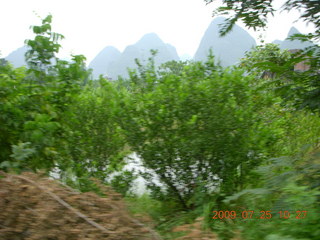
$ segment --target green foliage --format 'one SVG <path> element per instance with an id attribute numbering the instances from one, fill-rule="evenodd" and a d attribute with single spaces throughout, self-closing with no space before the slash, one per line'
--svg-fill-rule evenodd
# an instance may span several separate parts
<path id="1" fill-rule="evenodd" d="M 231 192 L 241 188 L 245 177 L 251 168 L 257 165 L 265 156 L 260 153 L 269 153 L 263 149 L 268 145 L 274 144 L 277 138 L 276 133 L 272 130 L 273 124 L 265 125 L 261 114 L 272 102 L 271 95 L 265 93 L 261 94 L 252 86 L 253 78 L 243 75 L 243 71 L 236 69 L 224 69 L 214 64 L 214 59 L 210 58 L 206 64 L 198 62 L 187 64 L 177 72 L 172 73 L 168 71 L 157 73 L 153 68 L 143 69 L 141 73 L 131 73 L 131 91 L 125 91 L 120 99 L 122 106 L 121 125 L 133 150 L 141 156 L 145 167 L 155 173 L 166 187 L 166 197 L 176 199 L 184 209 L 194 208 L 195 201 L 189 201 L 196 198 L 199 187 L 204 186 L 201 191 L 208 195 L 210 189 L 221 187 L 222 191 Z M 158 192 L 159 198 L 159 188 L 149 180 L 149 187 Z M 265 135 L 255 136 L 257 131 L 264 132 Z M 196 204 L 201 204 L 201 200 Z"/>
<path id="2" fill-rule="evenodd" d="M 262 176 L 263 181 L 260 184 L 261 188 L 249 189 L 244 190 L 225 199 L 225 203 L 229 204 L 229 208 L 233 208 L 238 205 L 244 206 L 243 209 L 252 210 L 256 212 L 267 209 L 271 211 L 272 217 L 271 221 L 265 221 L 263 224 L 255 219 L 239 220 L 238 224 L 241 228 L 243 235 L 246 239 L 275 239 L 276 235 L 280 239 L 286 238 L 291 239 L 318 239 L 319 233 L 319 207 L 320 200 L 319 196 L 320 192 L 320 179 L 318 174 L 320 170 L 319 159 L 319 149 L 314 150 L 314 146 L 308 146 L 310 147 L 293 156 L 274 158 L 269 160 L 269 162 L 257 168 L 257 173 Z M 289 211 L 292 215 L 287 219 L 280 215 L 279 211 Z M 307 215 L 304 217 L 296 211 L 307 211 Z"/>
<path id="3" fill-rule="evenodd" d="M 293 101 L 298 108 L 308 108 L 314 111 L 319 111 L 320 107 L 319 102 L 320 91 L 319 80 L 320 77 L 319 72 L 320 66 L 319 62 L 320 56 L 319 46 L 315 45 L 306 49 L 298 54 L 294 55 L 292 59 L 281 67 L 277 64 L 268 58 L 278 54 L 277 59 L 280 60 L 283 58 L 278 50 L 274 53 L 268 51 L 272 45 L 267 45 L 263 48 L 259 47 L 255 51 L 248 55 L 259 61 L 254 63 L 256 68 L 257 64 L 263 63 L 259 67 L 260 71 L 268 66 L 273 70 L 269 73 L 274 78 L 274 74 L 281 78 L 276 82 L 280 87 L 277 89 L 285 100 Z M 224 0 L 224 5 L 216 9 L 214 13 L 220 15 L 228 15 L 229 17 L 220 29 L 220 34 L 225 35 L 230 32 L 237 20 L 242 20 L 247 27 L 255 29 L 264 28 L 267 24 L 267 17 L 277 11 L 272 7 L 273 0 L 263 1 L 240 1 Z M 307 23 L 311 23 L 315 25 L 315 32 L 307 34 L 298 34 L 290 38 L 291 40 L 296 39 L 303 41 L 311 41 L 318 42 L 320 35 L 320 14 L 319 16 L 320 5 L 319 1 L 299 0 L 287 0 L 282 7 L 283 10 L 290 11 L 295 9 L 302 10 L 300 18 Z M 299 72 L 288 71 L 288 67 L 303 61 L 310 65 L 309 71 Z M 261 55 L 266 55 L 270 56 L 262 62 Z M 246 59 L 247 67 L 250 67 L 250 59 Z M 215 0 L 205 0 L 209 4 Z"/>
<path id="4" fill-rule="evenodd" d="M 248 73 L 253 74 L 258 74 L 258 77 L 261 78 L 265 77 L 274 78 L 276 77 L 276 73 L 282 72 L 282 73 L 293 69 L 293 63 L 289 61 L 291 58 L 291 53 L 287 50 L 281 50 L 277 44 L 266 44 L 257 46 L 250 51 L 246 53 L 244 58 L 240 61 L 240 67 L 244 68 Z"/>
<path id="5" fill-rule="evenodd" d="M 198 213 L 194 211 L 179 211 L 174 201 L 162 201 L 156 200 L 152 198 L 149 195 L 145 194 L 138 197 L 126 197 L 126 201 L 130 211 L 134 215 L 140 216 L 144 216 L 148 219 L 150 216 L 156 225 L 156 230 L 162 235 L 164 239 L 174 239 L 184 234 L 178 233 L 171 232 L 173 228 L 180 225 L 192 223 L 198 215 Z"/>
<path id="6" fill-rule="evenodd" d="M 118 192 L 122 194 L 123 196 L 132 194 L 130 191 L 133 186 L 134 181 L 137 177 L 135 174 L 130 171 L 123 171 L 119 174 L 115 175 L 110 182 L 111 186 Z"/>
<path id="7" fill-rule="evenodd" d="M 264 210 L 271 210 L 274 217 L 269 221 L 259 221 L 255 219 L 231 221 L 233 224 L 227 221 L 218 221 L 211 225 L 215 231 L 220 232 L 222 238 L 230 239 L 235 232 L 241 232 L 243 239 L 319 239 L 319 174 L 319 151 L 315 145 L 311 145 L 311 151 L 301 150 L 301 146 L 319 141 L 319 116 L 316 112 L 320 110 L 319 87 L 319 46 L 315 45 L 294 54 L 290 54 L 286 51 L 280 50 L 275 44 L 268 44 L 257 47 L 247 54 L 241 63 L 241 67 L 245 68 L 248 73 L 256 75 L 256 84 L 263 93 L 273 91 L 275 95 L 281 97 L 275 107 L 282 110 L 267 112 L 270 118 L 277 121 L 275 129 L 278 135 L 278 139 L 271 149 L 275 150 L 275 157 L 261 163 L 256 172 L 250 172 L 255 177 L 255 181 L 248 184 L 246 189 L 236 192 L 230 196 L 223 196 L 224 201 L 217 201 L 212 209 L 227 210 L 235 209 L 239 206 L 244 206 L 242 210 L 253 210 L 257 212 Z M 224 35 L 230 32 L 236 21 L 241 19 L 247 27 L 255 29 L 264 28 L 267 24 L 267 17 L 275 12 L 272 6 L 272 0 L 268 1 L 223 1 L 225 5 L 217 9 L 215 13 L 229 16 L 219 33 Z M 315 32 L 304 35 L 300 34 L 290 38 L 305 41 L 311 41 L 319 39 L 320 28 L 319 21 L 319 1 L 289 0 L 284 3 L 283 9 L 289 11 L 293 9 L 302 9 L 300 18 L 309 23 L 314 23 L 316 27 Z M 296 219 L 294 215 L 291 219 L 279 219 L 279 211 L 287 211 L 294 211 L 309 210 L 308 217 L 303 219 Z M 308 66 L 307 71 L 294 71 L 294 66 L 302 62 Z M 301 109 L 313 110 L 313 113 L 301 110 Z M 207 4 L 214 1 L 208 0 Z M 278 157 L 285 155 L 289 157 Z"/>
<path id="8" fill-rule="evenodd" d="M 320 89 L 319 80 L 320 76 L 319 72 L 320 66 L 320 51 L 319 46 L 315 45 L 304 50 L 299 51 L 296 53 L 291 53 L 286 50 L 282 50 L 275 44 L 267 44 L 265 45 L 257 46 L 249 52 L 247 52 L 245 57 L 241 61 L 240 66 L 245 69 L 248 73 L 257 75 L 257 81 L 261 82 L 263 78 L 266 80 L 264 87 L 273 89 L 289 106 L 293 106 L 299 109 L 306 108 L 315 111 L 319 111 L 320 107 L 319 103 L 320 103 L 319 93 Z M 303 63 L 307 69 L 303 71 L 295 70 L 295 65 Z"/>
<path id="9" fill-rule="evenodd" d="M 139 197 L 126 197 L 126 199 L 128 203 L 130 211 L 134 214 L 144 213 L 150 216 L 154 219 L 161 219 L 160 215 L 164 214 L 163 213 L 163 209 L 162 204 L 161 202 L 154 199 L 150 198 L 150 196 L 146 194 L 143 195 Z"/>
<path id="10" fill-rule="evenodd" d="M 304 21 L 307 23 L 311 23 L 315 25 L 316 31 L 315 29 L 314 37 L 319 39 L 320 35 L 320 18 L 319 13 L 320 9 L 320 5 L 319 1 L 299 0 L 287 0 L 284 5 L 284 10 L 291 11 L 289 10 L 295 9 L 299 10 L 303 9 L 306 11 L 303 11 L 300 17 Z"/>
<path id="11" fill-rule="evenodd" d="M 290 106 L 284 107 L 281 98 L 276 97 L 266 80 L 256 81 L 256 74 L 245 76 L 240 69 L 224 69 L 213 64 L 214 60 L 209 58 L 208 63 L 168 63 L 156 72 L 152 65 L 139 69 L 143 72 L 131 72 L 131 77 L 121 91 L 120 100 L 123 111 L 119 115 L 120 123 L 133 150 L 141 156 L 145 167 L 151 171 L 145 175 L 152 197 L 166 204 L 168 213 L 162 216 L 163 222 L 158 223 L 158 228 L 162 231 L 169 231 L 173 226 L 192 221 L 200 214 L 211 218 L 205 222 L 207 226 L 212 226 L 215 231 L 220 233 L 223 239 L 228 239 L 241 229 L 246 237 L 254 236 L 260 239 L 291 235 L 285 234 L 286 224 L 282 231 L 272 231 L 267 237 L 266 232 L 269 228 L 276 229 L 276 224 L 272 225 L 265 224 L 261 226 L 253 222 L 231 224 L 226 221 L 212 223 L 212 209 L 229 209 L 241 205 L 258 212 L 263 209 L 272 209 L 274 203 L 280 196 L 276 194 L 282 190 L 284 195 L 288 195 L 288 191 L 296 191 L 298 200 L 303 204 L 305 196 L 310 196 L 310 204 L 314 205 L 314 197 L 318 190 L 308 192 L 306 188 L 287 184 L 295 182 L 292 178 L 283 179 L 289 175 L 287 171 L 277 181 L 283 185 L 275 183 L 278 188 L 274 190 L 264 186 L 260 172 L 252 171 L 256 166 L 270 166 L 264 173 L 272 173 L 272 161 L 267 158 L 291 154 L 298 154 L 304 144 L 317 141 L 320 133 L 320 120 L 318 115 L 307 111 L 297 111 Z M 271 44 L 264 53 L 246 62 L 251 70 L 255 66 L 260 67 L 258 61 L 263 64 L 266 58 L 281 67 L 288 66 L 287 58 L 292 56 L 279 50 L 272 59 L 267 55 L 278 47 Z M 296 168 L 297 164 L 284 161 L 280 161 L 285 171 Z M 165 187 L 161 188 L 152 180 L 155 173 Z M 314 228 L 308 228 L 307 235 Z M 299 197 L 300 193 L 305 193 L 304 197 Z M 156 219 L 161 218 L 156 213 Z M 175 215 L 175 221 L 170 217 Z M 292 174 L 297 176 L 297 171 Z"/>
<path id="12" fill-rule="evenodd" d="M 10 156 L 14 159 L 21 162 L 29 157 L 35 153 L 35 149 L 31 148 L 28 148 L 28 147 L 30 144 L 30 142 L 25 142 L 27 143 L 20 143 L 17 145 L 13 145 L 12 148 L 12 152 L 13 152 Z"/>
<path id="13" fill-rule="evenodd" d="M 18 136 L 19 132 L 23 127 L 23 123 L 22 119 L 24 119 L 26 114 L 23 110 L 27 105 L 26 101 L 26 97 L 23 95 L 26 91 L 22 88 L 21 83 L 25 76 L 25 69 L 23 68 L 13 69 L 11 65 L 8 64 L 0 66 L 0 133 L 0 162 L 7 161 L 11 153 L 11 145 L 17 144 L 19 139 Z"/>
<path id="14" fill-rule="evenodd" d="M 221 6 L 214 11 L 214 15 L 220 14 L 221 15 L 231 15 L 231 13 L 234 13 L 234 16 L 229 16 L 228 20 L 222 27 L 219 33 L 223 36 L 230 32 L 232 28 L 238 19 L 241 19 L 245 23 L 247 27 L 252 28 L 255 30 L 258 28 L 265 27 L 267 22 L 267 17 L 274 12 L 272 4 L 273 0 L 242 1 L 224 1 L 225 6 Z M 205 0 L 209 4 L 215 0 Z"/>
<path id="15" fill-rule="evenodd" d="M 122 149 L 124 145 L 119 128 L 114 121 L 114 114 L 117 108 L 114 101 L 110 97 L 115 94 L 110 84 L 101 82 L 101 86 L 92 89 L 92 85 L 85 87 L 89 82 L 90 71 L 86 71 L 85 57 L 81 55 L 72 56 L 71 62 L 60 60 L 55 55 L 61 47 L 59 43 L 63 36 L 51 31 L 51 24 L 52 16 L 50 15 L 42 20 L 42 25 L 31 27 L 36 35 L 34 39 L 25 41 L 29 48 L 26 55 L 26 59 L 29 69 L 21 68 L 13 69 L 11 65 L 5 64 L 0 66 L 1 85 L 0 96 L 1 101 L 0 108 L 0 128 L 1 132 L 0 139 L 0 164 L 3 169 L 13 168 L 22 170 L 27 169 L 37 170 L 42 169 L 49 171 L 57 166 L 59 174 L 68 182 L 72 183 L 82 189 L 86 189 L 90 184 L 88 179 L 92 176 L 104 179 L 107 172 L 111 169 L 116 170 L 123 155 Z"/>
<path id="16" fill-rule="evenodd" d="M 144 67 L 137 59 L 138 70 L 129 72 L 130 78 L 112 82 L 102 78 L 97 81 L 90 81 L 90 73 L 85 66 L 85 57 L 81 55 L 73 56 L 70 62 L 58 59 L 55 55 L 59 50 L 62 36 L 51 31 L 51 15 L 42 21 L 42 25 L 32 27 L 36 37 L 26 42 L 30 48 L 27 54 L 28 68 L 14 68 L 6 62 L 0 63 L 0 169 L 20 171 L 45 169 L 49 173 L 55 171 L 64 182 L 82 191 L 93 191 L 102 194 L 92 177 L 108 182 L 119 192 L 127 196 L 133 212 L 148 214 L 156 220 L 156 228 L 168 238 L 174 237 L 170 232 L 172 227 L 194 221 L 198 216 L 206 216 L 205 225 L 214 229 L 226 240 L 239 230 L 245 239 L 316 239 L 319 234 L 319 216 L 312 213 L 319 212 L 319 154 L 318 145 L 320 132 L 319 103 L 319 51 L 317 45 L 293 55 L 272 44 L 257 47 L 242 60 L 241 66 L 224 69 L 214 63 L 214 57 L 210 55 L 207 62 L 169 62 L 156 69 L 153 59 Z M 240 206 L 257 211 L 270 209 L 274 213 L 287 210 L 307 210 L 311 213 L 305 219 L 286 219 L 274 218 L 270 221 L 211 221 L 212 210 L 229 210 Z M 138 174 L 146 179 L 150 194 L 139 197 L 128 197 L 136 175 L 121 168 L 127 163 L 122 159 L 133 151 L 140 156 L 147 172 Z M 310 69 L 304 72 L 293 72 L 291 67 L 304 60 L 309 61 Z M 264 2 L 246 3 L 248 7 L 268 8 L 269 1 Z M 274 75 L 269 78 L 261 78 L 261 74 L 268 71 Z M 317 143 L 306 150 L 300 148 L 311 143 Z M 230 10 L 234 6 L 240 2 L 229 3 Z"/>
<path id="17" fill-rule="evenodd" d="M 300 108 L 305 108 L 309 109 L 313 111 L 319 111 L 320 109 L 320 63 L 320 45 L 314 45 L 296 54 L 295 57 L 297 63 L 303 61 L 309 66 L 308 70 L 301 72 L 291 72 L 288 78 L 292 80 L 292 84 L 288 86 L 293 90 L 293 94 L 289 95 L 290 100 L 294 99 L 296 101 L 296 105 Z"/>
<path id="18" fill-rule="evenodd" d="M 24 166 L 34 170 L 44 168 L 48 170 L 55 166 L 58 156 L 63 154 L 58 150 L 61 146 L 59 141 L 66 123 L 60 120 L 69 106 L 67 105 L 72 103 L 72 95 L 79 91 L 79 83 L 83 77 L 83 57 L 74 56 L 73 63 L 62 65 L 60 60 L 54 57 L 60 46 L 57 42 L 62 36 L 51 32 L 51 16 L 49 16 L 42 21 L 42 26 L 34 26 L 33 30 L 36 35 L 35 39 L 26 41 L 29 47 L 26 57 L 29 69 L 14 69 L 9 65 L 1 66 L 2 89 L 1 96 L 3 103 L 0 108 L 2 119 L 3 133 L 1 141 L 2 151 L 1 161 L 8 161 L 10 156 L 17 160 L 17 155 L 11 153 L 11 146 L 17 145 L 20 142 L 29 142 L 33 150 L 33 154 L 24 160 Z M 70 81 L 64 73 L 68 73 L 72 78 Z M 54 58 L 56 66 L 52 61 Z"/>
<path id="19" fill-rule="evenodd" d="M 276 9 L 274 9 L 273 4 L 274 0 L 263 0 L 247 1 L 243 1 L 223 0 L 223 6 L 219 7 L 214 11 L 214 15 L 227 15 L 228 19 L 222 27 L 220 31 L 220 35 L 225 35 L 230 32 L 234 25 L 238 20 L 242 20 L 248 28 L 252 28 L 255 30 L 266 27 L 267 23 L 267 18 L 275 13 Z M 296 10 L 303 10 L 299 19 L 301 19 L 307 23 L 311 23 L 315 25 L 316 29 L 313 35 L 314 37 L 319 38 L 320 32 L 320 17 L 319 15 L 320 5 L 319 1 L 299 0 L 288 0 L 283 4 L 282 9 L 287 11 Z M 204 0 L 208 4 L 214 2 L 214 0 Z"/>
<path id="20" fill-rule="evenodd" d="M 116 114 L 119 107 L 116 101 L 116 94 L 115 90 L 110 83 L 105 80 L 101 80 L 99 87 L 93 87 L 91 82 L 83 89 L 81 93 L 74 97 L 75 104 L 70 107 L 68 113 L 67 111 L 61 120 L 69 124 L 66 127 L 65 138 L 69 142 L 66 150 L 73 161 L 68 165 L 62 163 L 61 167 L 72 168 L 77 176 L 81 176 L 84 172 L 89 171 L 89 176 L 95 176 L 103 181 L 110 172 L 120 170 L 124 162 L 121 160 L 129 153 L 124 150 L 125 143 L 122 131 L 117 124 Z"/>
<path id="21" fill-rule="evenodd" d="M 58 53 L 61 45 L 57 42 L 65 37 L 63 35 L 52 32 L 51 29 L 52 16 L 48 15 L 45 19 L 42 20 L 42 26 L 33 26 L 32 29 L 36 36 L 34 40 L 26 40 L 26 45 L 30 47 L 26 54 L 26 59 L 31 71 L 41 80 L 41 76 L 46 71 L 50 70 L 51 61 L 55 59 L 55 53 Z"/>

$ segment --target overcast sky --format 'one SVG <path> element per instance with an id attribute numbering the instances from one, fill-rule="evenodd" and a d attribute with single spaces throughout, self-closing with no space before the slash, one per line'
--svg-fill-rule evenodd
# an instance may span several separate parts
<path id="1" fill-rule="evenodd" d="M 0 12 L 0 50 L 3 58 L 11 52 L 24 44 L 24 40 L 33 36 L 30 29 L 30 25 L 39 25 L 40 21 L 35 12 L 43 18 L 50 12 L 53 16 L 53 31 L 63 34 L 66 39 L 62 41 L 63 49 L 59 57 L 65 57 L 71 54 L 84 54 L 90 62 L 104 47 L 111 45 L 123 51 L 126 46 L 136 43 L 145 33 L 155 32 L 165 42 L 175 46 L 179 55 L 188 54 L 193 56 L 205 31 L 212 20 L 212 10 L 219 4 L 219 0 L 214 4 L 206 5 L 203 0 L 0 0 L 1 5 Z M 291 26 L 295 26 L 303 33 L 313 30 L 313 26 L 306 26 L 303 22 L 293 23 L 299 16 L 299 12 L 283 12 L 270 19 L 267 32 L 262 33 L 267 43 L 276 39 L 284 40 Z M 260 33 L 249 32 L 257 39 Z M 283 0 L 276 0 L 275 2 L 278 7 Z"/>

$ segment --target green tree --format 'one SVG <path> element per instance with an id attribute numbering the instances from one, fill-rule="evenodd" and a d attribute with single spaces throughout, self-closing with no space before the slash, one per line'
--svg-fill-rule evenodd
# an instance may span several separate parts
<path id="1" fill-rule="evenodd" d="M 117 101 L 117 93 L 112 83 L 101 78 L 99 86 L 93 86 L 94 82 L 89 82 L 86 87 L 82 89 L 81 93 L 74 97 L 74 104 L 72 104 L 62 118 L 66 123 L 65 139 L 67 140 L 66 148 L 72 161 L 70 161 L 70 165 L 66 165 L 62 162 L 60 167 L 73 169 L 75 174 L 80 177 L 84 176 L 97 177 L 104 180 L 109 173 L 113 171 L 120 170 L 122 165 L 124 164 L 122 160 L 128 152 L 124 151 L 125 141 L 121 130 L 117 123 L 116 115 L 119 110 L 119 105 Z"/>
<path id="2" fill-rule="evenodd" d="M 124 90 L 120 98 L 122 110 L 119 120 L 130 145 L 141 157 L 146 168 L 157 175 L 166 188 L 166 193 L 161 192 L 159 188 L 149 179 L 148 184 L 154 191 L 155 196 L 175 199 L 185 209 L 191 208 L 195 205 L 196 194 L 201 187 L 205 195 L 215 188 L 219 188 L 226 194 L 231 193 L 244 186 L 246 176 L 253 167 L 259 164 L 268 152 L 261 154 L 266 145 L 271 145 L 277 139 L 277 135 L 272 129 L 272 124 L 266 125 L 262 123 L 262 113 L 272 101 L 271 95 L 265 93 L 261 94 L 252 87 L 253 78 L 249 76 L 244 76 L 243 71 L 238 69 L 230 69 L 224 70 L 215 64 L 212 56 L 206 63 L 197 62 L 183 65 L 171 64 L 173 72 L 168 71 L 167 66 L 158 72 L 153 68 L 142 69 L 142 72 L 131 72 L 131 87 L 129 91 Z M 261 132 L 261 136 L 255 136 L 257 132 Z"/>
<path id="3" fill-rule="evenodd" d="M 281 72 L 279 70 L 280 68 L 283 73 L 289 70 L 292 71 L 293 67 L 293 63 L 291 61 L 291 53 L 287 50 L 281 50 L 277 44 L 270 44 L 261 45 L 257 46 L 250 51 L 245 53 L 245 57 L 241 59 L 240 66 L 245 69 L 248 73 L 253 74 L 257 74 L 258 78 L 263 78 L 266 72 L 268 72 L 270 78 L 275 78 L 277 73 Z"/>
<path id="4" fill-rule="evenodd" d="M 20 133 L 23 129 L 23 122 L 25 119 L 27 114 L 25 110 L 29 104 L 25 95 L 26 91 L 21 83 L 24 79 L 26 75 L 26 68 L 19 68 L 15 69 L 8 63 L 0 66 L 0 102 L 1 100 L 0 109 L 0 153 L 0 163 L 10 160 L 10 155 L 12 152 L 11 146 L 17 144 L 19 140 Z"/>
<path id="5" fill-rule="evenodd" d="M 264 44 L 256 47 L 249 52 L 246 53 L 244 58 L 240 61 L 240 67 L 244 68 L 250 74 L 255 74 L 257 77 L 257 81 L 262 82 L 262 78 L 267 79 L 264 86 L 274 90 L 278 95 L 282 97 L 284 104 L 294 106 L 298 109 L 307 108 L 313 111 L 319 111 L 320 107 L 319 102 L 320 102 L 319 95 L 319 63 L 317 55 L 314 51 L 317 47 L 315 46 L 310 49 L 302 50 L 295 53 L 291 53 L 286 50 L 282 50 L 275 44 Z M 294 71 L 295 65 L 300 63 L 302 62 L 308 66 L 308 69 L 304 71 Z"/>

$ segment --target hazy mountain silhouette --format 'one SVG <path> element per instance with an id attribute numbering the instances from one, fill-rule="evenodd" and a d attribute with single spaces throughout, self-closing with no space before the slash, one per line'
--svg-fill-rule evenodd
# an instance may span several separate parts
<path id="1" fill-rule="evenodd" d="M 147 33 L 149 34 L 145 34 L 138 42 L 134 44 L 134 46 L 141 49 L 145 49 L 148 50 L 155 46 L 162 46 L 164 44 L 162 40 L 161 40 L 157 34 L 153 33 Z"/>
<path id="2" fill-rule="evenodd" d="M 93 69 L 93 72 L 92 72 L 94 79 L 98 78 L 100 74 L 105 75 L 110 71 L 110 69 L 114 63 L 118 60 L 121 54 L 121 52 L 117 49 L 116 48 L 111 46 L 107 46 L 101 51 L 98 54 L 90 63 L 88 67 Z"/>
<path id="3" fill-rule="evenodd" d="M 12 52 L 6 57 L 4 58 L 8 61 L 15 67 L 20 67 L 26 65 L 27 65 L 25 61 L 25 54 L 28 48 L 27 46 L 22 46 L 24 47 L 21 47 Z"/>
<path id="4" fill-rule="evenodd" d="M 127 68 L 135 69 L 137 67 L 135 61 L 136 58 L 140 60 L 142 64 L 146 63 L 151 56 L 150 50 L 152 49 L 158 51 L 155 60 L 155 65 L 159 65 L 165 62 L 173 60 L 179 60 L 179 58 L 175 48 L 172 45 L 164 43 L 155 33 L 150 33 L 145 35 L 136 43 L 132 45 L 126 47 L 122 54 L 119 57 L 116 53 L 112 57 L 109 53 L 109 58 L 97 57 L 90 63 L 89 67 L 93 68 L 94 72 L 98 73 L 101 70 L 98 70 L 97 66 L 101 66 L 106 70 L 107 76 L 117 80 L 117 76 L 128 77 Z"/>
<path id="5" fill-rule="evenodd" d="M 280 49 L 303 49 L 305 48 L 314 45 L 310 42 L 303 42 L 296 40 L 292 41 L 285 39 L 287 40 L 282 41 L 280 40 L 276 40 L 272 42 L 278 44 L 279 44 Z M 300 34 L 300 33 L 295 27 L 291 27 L 287 36 L 287 38 L 295 34 Z"/>
<path id="6" fill-rule="evenodd" d="M 246 31 L 237 25 L 234 26 L 233 30 L 224 37 L 220 37 L 219 34 L 220 25 L 224 22 L 225 18 L 221 17 L 216 17 L 211 23 L 206 31 L 194 56 L 194 60 L 199 61 L 205 61 L 209 53 L 210 49 L 212 49 L 214 55 L 220 62 L 222 66 L 229 66 L 237 63 L 240 58 L 244 57 L 245 52 L 249 50 L 256 45 L 254 38 Z"/>
<path id="7" fill-rule="evenodd" d="M 279 40 L 274 40 L 272 43 L 276 44 L 280 46 L 281 45 L 283 41 Z"/>

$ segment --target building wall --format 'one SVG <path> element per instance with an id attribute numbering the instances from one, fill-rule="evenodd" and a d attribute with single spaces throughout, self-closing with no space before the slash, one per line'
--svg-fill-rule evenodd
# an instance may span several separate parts
<path id="1" fill-rule="evenodd" d="M 308 64 L 308 60 L 303 60 L 305 61 L 300 62 L 296 64 L 295 63 L 294 70 L 295 71 L 306 71 L 310 69 L 310 65 Z M 300 49 L 291 49 L 288 51 L 294 54 L 296 54 L 303 51 Z"/>

